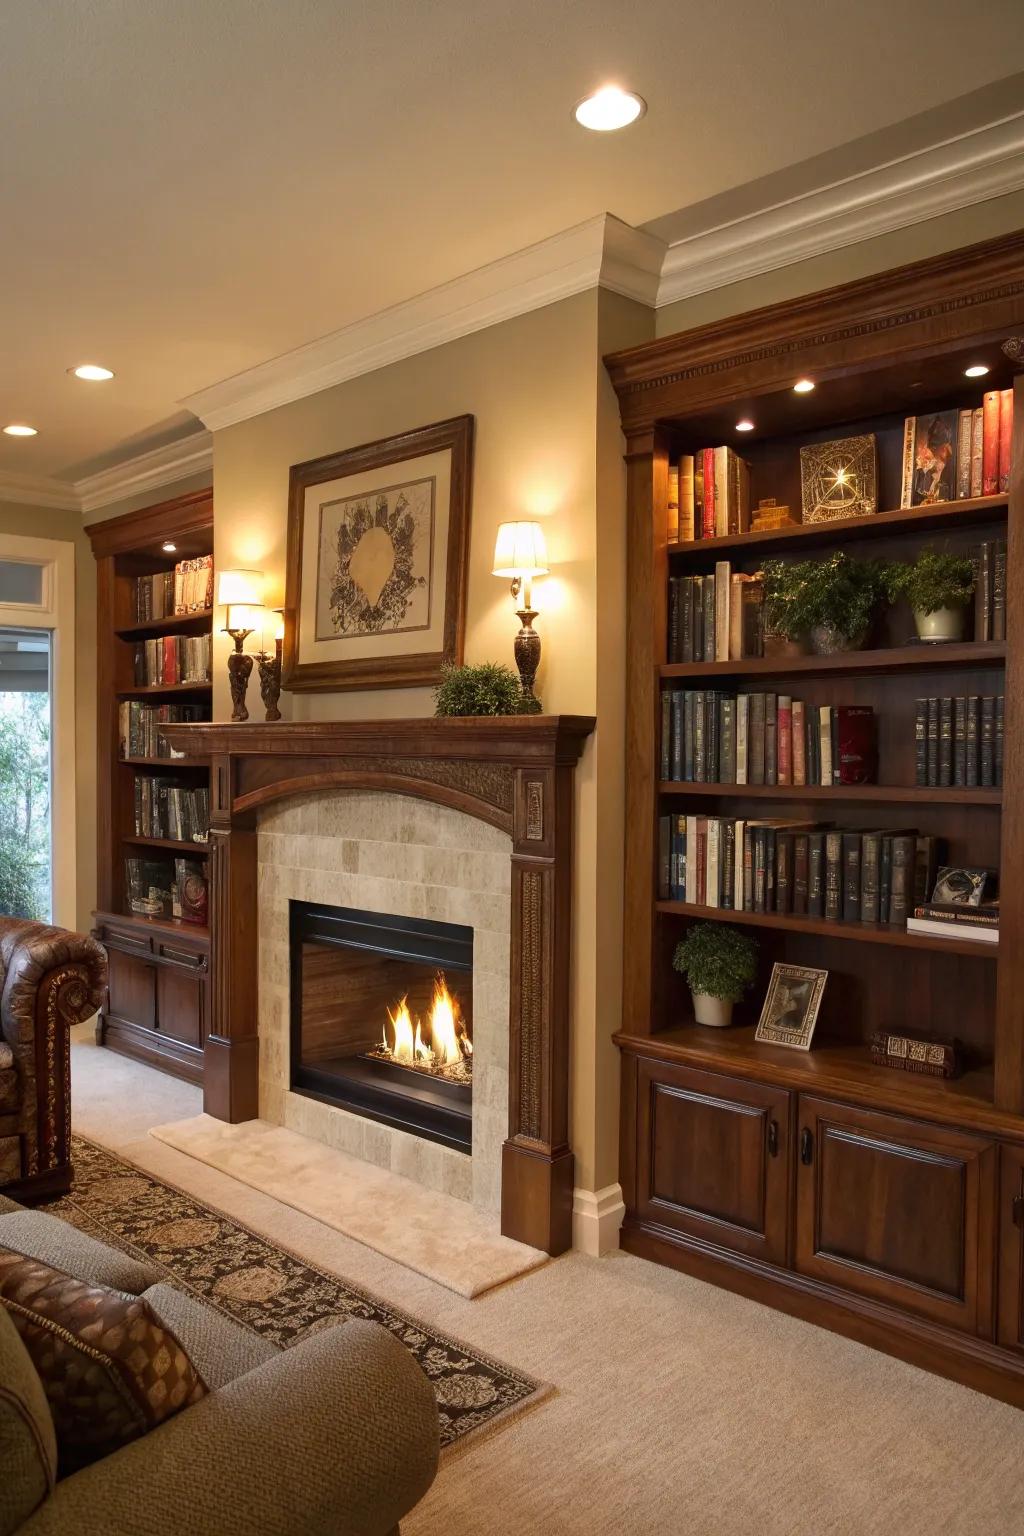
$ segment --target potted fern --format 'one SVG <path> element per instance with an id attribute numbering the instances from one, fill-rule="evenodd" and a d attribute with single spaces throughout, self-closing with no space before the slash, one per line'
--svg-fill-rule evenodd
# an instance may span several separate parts
<path id="1" fill-rule="evenodd" d="M 539 703 L 525 695 L 519 678 L 506 666 L 494 662 L 475 665 L 447 666 L 443 668 L 441 681 L 435 691 L 435 716 L 504 716 L 539 712 Z"/>
<path id="2" fill-rule="evenodd" d="M 737 929 L 716 923 L 698 923 L 690 927 L 685 938 L 676 947 L 673 958 L 673 969 L 686 976 L 691 990 L 696 1022 L 709 1027 L 726 1027 L 731 1023 L 734 1006 L 756 979 L 757 944 Z"/>
<path id="3" fill-rule="evenodd" d="M 891 602 L 905 596 L 913 612 L 919 640 L 929 643 L 959 641 L 963 637 L 965 612 L 974 592 L 975 575 L 972 563 L 968 558 L 925 548 L 912 564 L 898 563 L 889 566 L 886 573 L 886 584 Z"/>
<path id="4" fill-rule="evenodd" d="M 869 634 L 879 604 L 885 593 L 884 569 L 875 561 L 856 561 L 841 551 L 828 556 L 799 562 L 767 561 L 764 566 L 766 631 L 792 642 L 808 642 L 814 654 L 824 655 L 861 647 Z"/>

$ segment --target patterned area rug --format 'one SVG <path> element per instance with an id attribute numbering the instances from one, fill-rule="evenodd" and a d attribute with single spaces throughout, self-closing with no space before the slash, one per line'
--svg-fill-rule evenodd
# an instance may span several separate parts
<path id="1" fill-rule="evenodd" d="M 256 1234 L 234 1220 L 78 1136 L 72 1144 L 76 1178 L 73 1192 L 46 1208 L 68 1222 L 132 1256 L 162 1266 L 169 1280 L 280 1347 L 290 1347 L 305 1335 L 349 1318 L 362 1318 L 385 1326 L 410 1350 L 433 1385 L 439 1407 L 442 1447 L 449 1447 L 493 1426 L 545 1397 L 551 1388 L 446 1336 Z"/>

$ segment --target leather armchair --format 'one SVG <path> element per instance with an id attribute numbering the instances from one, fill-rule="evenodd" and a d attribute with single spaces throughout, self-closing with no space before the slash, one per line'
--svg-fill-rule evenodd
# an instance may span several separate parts
<path id="1" fill-rule="evenodd" d="M 18 1200 L 28 1202 L 55 1197 L 71 1188 L 69 1027 L 90 1019 L 101 1006 L 106 990 L 107 964 L 104 949 L 90 937 L 26 920 L 0 917 L 0 1189 Z"/>

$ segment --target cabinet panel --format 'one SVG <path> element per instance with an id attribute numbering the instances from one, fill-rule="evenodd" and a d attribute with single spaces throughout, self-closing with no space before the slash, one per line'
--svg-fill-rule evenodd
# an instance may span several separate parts
<path id="1" fill-rule="evenodd" d="M 1000 1151 L 999 1241 L 1000 1247 L 998 1293 L 998 1342 L 1010 1348 L 1024 1351 L 1024 1148 L 1003 1145 Z"/>
<path id="2" fill-rule="evenodd" d="M 637 1119 L 638 1183 L 638 1213 L 641 1217 L 728 1248 L 779 1263 L 786 1262 L 788 1222 L 788 1152 L 790 1141 L 791 1095 L 783 1090 L 674 1065 L 645 1060 L 639 1063 Z"/>
<path id="3" fill-rule="evenodd" d="M 113 947 L 108 951 L 109 971 L 107 1011 L 147 1028 L 154 1027 L 156 1015 L 156 988 L 154 963 L 120 951 Z"/>
<path id="4" fill-rule="evenodd" d="M 200 1048 L 203 1044 L 202 1013 L 204 994 L 204 982 L 199 978 L 173 966 L 167 965 L 159 968 L 157 986 L 158 1009 L 157 1018 L 160 1034 Z"/>
<path id="5" fill-rule="evenodd" d="M 993 1212 L 996 1149 L 993 1142 L 957 1131 L 806 1097 L 800 1099 L 796 1266 L 805 1273 L 973 1333 L 990 1334 L 992 1318 Z"/>

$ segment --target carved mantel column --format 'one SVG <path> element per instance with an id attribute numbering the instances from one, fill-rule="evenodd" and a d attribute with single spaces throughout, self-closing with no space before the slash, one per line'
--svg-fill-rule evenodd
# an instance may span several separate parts
<path id="1" fill-rule="evenodd" d="M 505 718 L 170 726 L 164 733 L 177 750 L 211 758 L 210 894 L 212 1025 L 204 1056 L 204 1108 L 217 1118 L 235 1122 L 258 1115 L 257 816 L 260 806 L 289 795 L 334 788 L 404 793 L 476 815 L 512 835 L 509 1135 L 502 1152 L 502 1233 L 555 1255 L 570 1247 L 574 1160 L 569 1141 L 569 1040 L 574 776 L 576 763 L 595 722 L 587 716 Z"/>

